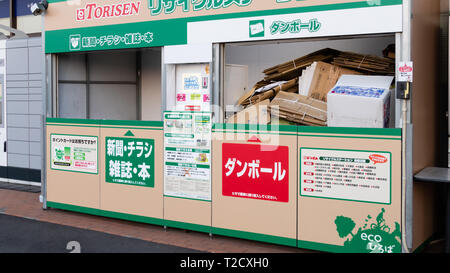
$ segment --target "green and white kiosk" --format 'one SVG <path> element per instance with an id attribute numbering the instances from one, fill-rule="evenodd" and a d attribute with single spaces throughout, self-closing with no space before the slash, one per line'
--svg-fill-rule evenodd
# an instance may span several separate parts
<path id="1" fill-rule="evenodd" d="M 44 14 L 47 90 L 43 181 L 44 207 L 67 210 L 203 232 L 207 234 L 236 237 L 302 248 L 333 252 L 353 252 L 398 253 L 418 250 L 433 235 L 434 187 L 413 183 L 412 174 L 434 163 L 434 113 L 427 111 L 434 107 L 438 86 L 434 80 L 438 61 L 434 54 L 439 32 L 439 1 L 382 0 L 376 1 L 341 0 L 277 0 L 163 1 L 159 0 L 99 1 L 74 1 L 52 0 Z M 396 44 L 396 64 L 413 61 L 415 69 L 411 100 L 392 99 L 391 128 L 344 128 L 280 125 L 224 124 L 228 109 L 261 78 L 265 68 L 300 57 L 322 48 L 330 48 L 378 56 L 388 44 Z M 363 174 L 344 182 L 315 187 L 305 184 L 330 170 L 348 173 L 349 168 L 357 169 Z"/>

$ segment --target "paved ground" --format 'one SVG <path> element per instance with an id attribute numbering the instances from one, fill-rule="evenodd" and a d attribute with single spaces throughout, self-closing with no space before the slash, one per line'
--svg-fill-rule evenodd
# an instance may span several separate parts
<path id="1" fill-rule="evenodd" d="M 91 230 L 77 228 L 56 224 L 27 219 L 19 217 L 2 214 L 0 217 L 0 253 L 69 253 L 73 252 L 80 253 L 195 253 L 200 251 L 191 249 L 162 244 L 155 243 L 137 239 L 124 237 Z"/>
<path id="2" fill-rule="evenodd" d="M 23 191 L 4 189 L 0 188 L 0 214 L 20 217 L 43 222 L 64 225 L 70 227 L 94 231 L 137 239 L 160 244 L 168 245 L 205 252 L 218 253 L 314 253 L 312 251 L 239 239 L 219 236 L 215 236 L 211 239 L 207 234 L 170 228 L 166 231 L 160 226 L 152 225 L 102 217 L 54 209 L 43 210 L 39 198 L 40 193 L 31 190 L 27 192 Z M 61 241 L 72 240 L 76 240 L 65 236 Z M 59 249 L 61 246 L 53 246 Z"/>
<path id="3" fill-rule="evenodd" d="M 62 236 L 55 241 L 55 245 L 49 245 L 49 252 L 59 252 L 62 246 L 65 252 L 68 240 L 75 240 L 82 237 L 83 243 L 82 248 L 87 251 L 103 251 L 98 246 L 108 238 L 113 241 L 122 239 L 125 244 L 134 239 L 143 240 L 138 244 L 142 245 L 142 251 L 149 252 L 156 250 L 178 252 L 185 252 L 195 251 L 215 253 L 318 253 L 313 251 L 252 241 L 220 236 L 215 236 L 211 239 L 207 234 L 171 228 L 165 230 L 160 226 L 152 225 L 102 217 L 54 209 L 43 210 L 39 198 L 40 193 L 34 187 L 21 187 L 11 188 L 0 183 L 0 214 L 26 218 L 21 220 L 9 220 L 18 223 L 29 223 L 37 228 L 40 224 L 36 222 L 26 222 L 25 219 L 47 223 L 51 223 L 66 226 L 40 226 L 47 228 L 67 232 L 67 236 Z M 442 253 L 444 242 L 440 240 L 435 240 L 423 251 L 427 253 Z M 94 234 L 99 237 L 99 243 L 91 245 L 85 243 L 84 238 L 93 238 Z M 4 217 L 0 217 L 0 244 L 5 238 L 1 236 Z M 120 252 L 121 244 L 117 241 L 114 251 Z M 10 250 L 21 252 L 24 248 L 18 248 Z M 36 247 L 43 247 L 39 240 Z M 8 250 L 0 246 L 0 252 Z M 16 231 L 20 229 L 12 228 L 9 232 Z M 134 253 L 134 248 L 126 248 Z M 42 232 L 42 236 L 51 236 Z M 107 237 L 109 235 L 116 235 L 116 237 Z M 18 241 L 23 240 L 14 236 Z M 92 233 L 88 231 L 95 231 L 98 233 Z"/>

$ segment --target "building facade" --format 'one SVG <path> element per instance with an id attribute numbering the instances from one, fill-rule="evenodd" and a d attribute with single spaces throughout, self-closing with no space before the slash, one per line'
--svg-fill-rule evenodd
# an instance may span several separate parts
<path id="1" fill-rule="evenodd" d="M 15 183 L 40 184 L 41 180 L 42 120 L 42 96 L 43 62 L 41 33 L 42 29 L 42 17 L 33 15 L 30 10 L 30 1 L 19 0 L 15 1 L 9 0 L 2 0 L 0 4 L 0 34 L 2 39 L 0 45 L 0 74 L 2 109 L 2 115 L 0 131 L 0 180 Z"/>

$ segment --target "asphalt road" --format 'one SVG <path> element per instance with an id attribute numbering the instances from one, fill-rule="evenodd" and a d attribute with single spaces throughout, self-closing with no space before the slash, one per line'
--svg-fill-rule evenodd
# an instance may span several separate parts
<path id="1" fill-rule="evenodd" d="M 191 249 L 155 243 L 132 238 L 113 235 L 100 232 L 43 222 L 1 214 L 0 215 L 0 253 L 196 253 L 200 251 Z"/>

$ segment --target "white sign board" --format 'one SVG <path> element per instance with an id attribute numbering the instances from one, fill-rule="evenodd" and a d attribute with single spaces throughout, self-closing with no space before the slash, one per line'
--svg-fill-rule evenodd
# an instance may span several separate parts
<path id="1" fill-rule="evenodd" d="M 211 131 L 212 129 L 210 112 L 164 112 L 164 196 L 192 199 L 206 201 L 211 201 Z"/>
<path id="2" fill-rule="evenodd" d="M 387 152 L 339 150 L 326 149 L 300 148 L 300 192 L 301 196 L 324 198 L 375 203 L 391 204 L 391 153 Z"/>
<path id="3" fill-rule="evenodd" d="M 403 27 L 402 16 L 402 5 L 387 5 L 362 8 L 335 10 L 327 10 L 312 12 L 308 12 L 252 17 L 236 18 L 217 20 L 188 22 L 188 44 L 205 44 L 227 42 L 236 42 L 262 40 L 289 39 L 296 38 L 310 38 L 332 36 L 402 32 Z"/>
<path id="4" fill-rule="evenodd" d="M 87 173 L 96 174 L 98 173 L 98 137 L 94 136 L 69 135 L 57 134 L 51 134 L 50 139 L 51 165 L 51 169 L 55 170 Z"/>

